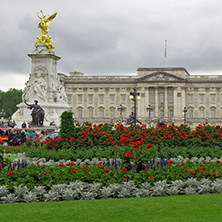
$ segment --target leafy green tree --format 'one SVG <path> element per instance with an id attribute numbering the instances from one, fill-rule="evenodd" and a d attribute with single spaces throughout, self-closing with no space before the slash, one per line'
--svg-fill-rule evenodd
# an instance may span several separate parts
<path id="1" fill-rule="evenodd" d="M 61 114 L 60 119 L 61 117 L 60 133 L 60 137 L 64 139 L 67 138 L 69 138 L 74 137 L 75 133 L 74 121 L 73 114 L 73 113 L 69 111 L 65 111 Z"/>
<path id="2" fill-rule="evenodd" d="M 22 90 L 14 89 L 15 88 L 11 88 L 6 92 L 0 90 L 0 111 L 4 110 L 5 114 L 5 118 L 11 117 L 13 113 L 15 113 L 18 108 L 16 105 L 22 102 Z"/>

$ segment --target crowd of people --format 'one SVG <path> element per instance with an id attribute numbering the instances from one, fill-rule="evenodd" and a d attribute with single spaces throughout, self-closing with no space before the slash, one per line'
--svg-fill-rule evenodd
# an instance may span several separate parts
<path id="1" fill-rule="evenodd" d="M 45 142 L 46 138 L 46 136 L 44 130 L 42 130 L 40 134 L 37 134 L 33 129 L 30 133 L 28 130 L 16 131 L 13 129 L 12 129 L 9 134 L 8 139 L 8 145 L 11 146 L 18 146 L 25 143 L 28 139 L 29 140 L 32 142 L 35 140 L 37 140 L 41 142 L 41 143 Z"/>
<path id="2" fill-rule="evenodd" d="M 3 121 L 0 122 L 0 128 L 13 128 L 18 127 L 15 121 L 9 120 L 5 122 Z M 26 123 L 25 121 L 21 124 L 21 128 L 31 128 L 31 123 L 29 122 Z"/>

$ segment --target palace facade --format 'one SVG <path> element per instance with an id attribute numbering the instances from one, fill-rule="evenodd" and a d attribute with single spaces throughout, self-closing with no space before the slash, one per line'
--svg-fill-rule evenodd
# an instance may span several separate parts
<path id="1" fill-rule="evenodd" d="M 137 118 L 144 123 L 155 125 L 161 122 L 169 124 L 174 123 L 177 125 L 185 122 L 192 127 L 207 121 L 213 125 L 222 124 L 222 75 L 215 76 L 211 75 L 190 75 L 185 68 L 137 68 L 137 75 L 111 76 L 88 76 L 78 72 L 71 72 L 69 76 L 63 74 L 59 74 L 61 80 L 64 84 L 66 91 L 68 103 L 71 110 L 74 114 L 75 119 L 79 122 L 102 123 L 115 123 L 119 121 L 125 121 L 134 110 L 134 103 L 129 97 L 131 92 L 135 89 L 140 93 L 140 99 L 136 103 Z"/>

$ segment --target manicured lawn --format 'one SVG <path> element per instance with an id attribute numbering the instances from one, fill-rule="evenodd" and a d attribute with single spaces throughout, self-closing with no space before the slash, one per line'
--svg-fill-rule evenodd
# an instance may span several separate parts
<path id="1" fill-rule="evenodd" d="M 154 222 L 156 221 L 160 222 L 164 221 L 181 222 L 200 222 L 204 221 L 208 222 L 213 221 L 221 221 L 222 215 L 221 205 L 222 199 L 222 194 L 211 194 L 207 195 L 178 196 L 160 197 L 140 198 L 118 199 L 112 199 L 81 201 L 58 202 L 36 203 L 27 204 L 23 203 L 15 204 L 0 204 L 0 222 L 12 222 L 16 221 L 29 222 L 49 221 L 58 222 L 62 221 L 89 222 L 109 222 L 113 221 L 130 222 L 146 222 L 150 221 Z"/>

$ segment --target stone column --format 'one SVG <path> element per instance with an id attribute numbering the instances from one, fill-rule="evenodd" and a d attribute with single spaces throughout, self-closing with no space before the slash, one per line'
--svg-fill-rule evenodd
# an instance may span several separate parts
<path id="1" fill-rule="evenodd" d="M 149 87 L 145 88 L 145 108 L 147 108 L 149 104 Z"/>
<path id="2" fill-rule="evenodd" d="M 205 96 L 204 100 L 205 98 L 204 102 L 206 109 L 205 114 L 205 118 L 210 118 L 211 116 L 210 109 L 211 103 L 211 99 L 209 91 L 211 89 L 209 87 L 205 87 L 205 92 L 206 92 Z"/>
<path id="3" fill-rule="evenodd" d="M 196 87 L 194 88 L 193 101 L 194 109 L 193 116 L 194 118 L 199 117 L 199 111 L 198 113 L 199 109 L 198 111 L 199 99 L 198 88 Z"/>
<path id="4" fill-rule="evenodd" d="M 182 102 L 181 100 L 182 104 L 181 111 L 181 113 L 184 108 L 185 106 L 186 108 L 186 97 L 185 92 L 185 88 L 184 86 L 181 90 L 181 98 Z"/>
<path id="5" fill-rule="evenodd" d="M 167 118 L 168 118 L 168 90 L 167 89 L 169 88 L 165 87 L 165 95 L 164 108 L 164 117 Z"/>
<path id="6" fill-rule="evenodd" d="M 178 106 L 177 108 L 177 87 L 174 87 L 173 90 L 173 96 L 174 110 L 174 118 L 175 118 L 179 117 L 177 115 Z"/>
<path id="7" fill-rule="evenodd" d="M 158 87 L 155 87 L 155 116 L 157 119 L 159 115 L 158 110 Z"/>
<path id="8" fill-rule="evenodd" d="M 151 88 L 148 88 L 150 87 L 146 88 L 146 109 L 149 105 L 150 101 L 150 96 L 149 89 Z"/>

